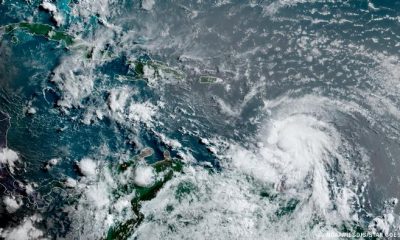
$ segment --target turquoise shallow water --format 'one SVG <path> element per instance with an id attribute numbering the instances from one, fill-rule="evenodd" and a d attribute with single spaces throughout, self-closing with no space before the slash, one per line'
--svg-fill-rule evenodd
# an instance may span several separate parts
<path id="1" fill-rule="evenodd" d="M 6 239 L 208 239 L 315 239 L 328 236 L 395 236 L 399 224 L 397 202 L 399 192 L 398 165 L 399 133 L 400 19 L 400 4 L 396 1 L 107 1 L 52 1 L 55 10 L 46 10 L 42 1 L 3 1 L 0 5 L 0 147 L 2 194 L 0 236 Z"/>

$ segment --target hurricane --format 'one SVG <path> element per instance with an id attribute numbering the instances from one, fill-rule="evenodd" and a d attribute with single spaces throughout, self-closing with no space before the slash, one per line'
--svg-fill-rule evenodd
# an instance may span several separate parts
<path id="1" fill-rule="evenodd" d="M 348 1 L 344 0 L 211 0 L 136 0 L 41 0 L 19 1 L 2 0 L 0 4 L 0 173 L 0 239 L 221 239 L 390 239 L 399 237 L 399 209 L 400 103 L 400 2 L 371 0 Z"/>

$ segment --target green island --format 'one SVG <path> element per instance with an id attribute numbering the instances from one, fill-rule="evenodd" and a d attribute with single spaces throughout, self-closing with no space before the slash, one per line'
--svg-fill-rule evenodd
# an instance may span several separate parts
<path id="1" fill-rule="evenodd" d="M 214 76 L 202 75 L 204 76 L 200 76 L 199 81 L 201 83 L 206 84 L 210 84 L 219 82 L 222 80 L 219 78 Z"/>
<path id="2" fill-rule="evenodd" d="M 23 22 L 18 23 L 10 24 L 0 27 L 0 29 L 4 29 L 6 34 L 10 34 L 17 30 L 20 30 L 25 31 L 30 34 L 37 36 L 42 36 L 50 40 L 54 41 L 63 42 L 68 46 L 72 45 L 74 42 L 74 38 L 64 32 L 55 30 L 56 29 L 52 26 L 47 24 L 35 23 Z"/>
<path id="3" fill-rule="evenodd" d="M 142 201 L 148 201 L 154 198 L 158 192 L 165 184 L 167 182 L 173 178 L 175 172 L 181 172 L 183 168 L 183 164 L 179 159 L 171 158 L 169 151 L 164 151 L 164 159 L 151 165 L 158 177 L 154 184 L 148 187 L 143 187 L 130 184 L 120 186 L 116 192 L 113 193 L 117 196 L 125 194 L 130 192 L 135 191 L 135 195 L 131 201 L 132 211 L 136 214 L 132 218 L 124 222 L 117 224 L 109 229 L 107 234 L 104 239 L 125 239 L 132 234 L 136 227 L 143 221 L 144 217 L 140 210 Z M 145 148 L 135 157 L 131 160 L 118 165 L 117 167 L 117 171 L 122 172 L 126 171 L 130 167 L 134 167 L 139 160 L 150 156 L 155 152 L 150 148 Z"/>
<path id="4" fill-rule="evenodd" d="M 154 60 L 144 60 L 140 59 L 138 60 L 132 61 L 128 61 L 129 66 L 134 75 L 145 78 L 157 77 L 164 78 L 174 78 L 178 80 L 182 80 L 186 78 L 186 74 L 183 72 L 177 69 L 175 69 L 162 62 Z"/>

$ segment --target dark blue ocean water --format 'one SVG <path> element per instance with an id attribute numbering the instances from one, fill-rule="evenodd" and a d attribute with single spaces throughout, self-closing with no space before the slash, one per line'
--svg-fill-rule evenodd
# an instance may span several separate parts
<path id="1" fill-rule="evenodd" d="M 3 1 L 0 5 L 0 26 L 26 21 L 47 24 L 78 39 L 82 38 L 88 46 L 95 47 L 98 39 L 109 38 L 109 44 L 97 43 L 111 53 L 109 58 L 77 62 L 71 69 L 74 75 L 92 78 L 94 86 L 90 94 L 81 98 L 79 104 L 66 110 L 56 104 L 67 92 L 53 81 L 59 67 L 64 65 L 67 58 L 77 58 L 78 47 L 70 46 L 19 30 L 7 34 L 0 29 L 0 148 L 6 146 L 19 153 L 21 160 L 13 176 L 2 168 L 3 196 L 17 194 L 22 196 L 24 203 L 16 213 L 8 214 L 2 205 L 0 227 L 15 226 L 25 217 L 38 212 L 53 223 L 42 227 L 49 236 L 68 234 L 68 217 L 56 215 L 70 199 L 62 190 L 61 179 L 81 177 L 75 165 L 78 160 L 88 156 L 95 159 L 105 147 L 108 152 L 100 157 L 112 165 L 121 161 L 121 154 L 132 158 L 145 147 L 151 147 L 155 153 L 145 160 L 151 165 L 164 159 L 163 152 L 168 150 L 172 157 L 182 158 L 176 148 L 170 146 L 157 132 L 177 141 L 195 158 L 194 165 L 211 164 L 213 171 L 221 171 L 220 158 L 201 142 L 199 137 L 238 143 L 250 149 L 253 137 L 262 128 L 261 123 L 267 115 L 263 109 L 264 100 L 274 100 L 288 93 L 300 96 L 311 94 L 357 103 L 371 113 L 374 124 L 361 115 L 347 113 L 344 107 L 330 120 L 353 145 L 368 149 L 371 180 L 364 195 L 368 199 L 359 210 L 359 228 L 367 229 L 371 213 L 379 214 L 385 206 L 385 200 L 399 196 L 398 161 L 399 148 L 397 117 L 386 113 L 387 107 L 380 112 L 360 95 L 351 94 L 353 88 L 381 96 L 381 104 L 385 106 L 386 100 L 391 101 L 396 109 L 400 106 L 395 92 L 390 92 L 382 85 L 389 85 L 391 80 L 385 80 L 385 71 L 399 73 L 398 59 L 400 52 L 400 1 L 305 1 L 301 3 L 285 4 L 278 1 L 232 1 L 226 4 L 191 1 L 157 1 L 151 13 L 142 10 L 140 1 L 109 2 L 107 13 L 87 8 L 88 15 L 73 15 L 71 11 L 79 8 L 80 1 L 53 1 L 66 20 L 60 28 L 56 28 L 50 14 L 39 7 L 42 1 Z M 132 102 L 148 102 L 157 105 L 160 100 L 167 105 L 157 111 L 155 124 L 122 122 L 107 116 L 88 125 L 81 121 L 90 110 L 107 106 L 111 88 L 129 87 L 139 92 L 130 98 Z M 144 57 L 159 61 L 186 74 L 185 81 L 151 87 L 141 74 L 132 74 L 128 59 Z M 378 53 L 396 58 L 388 68 L 377 72 L 371 71 L 381 66 L 370 60 Z M 225 80 L 222 84 L 203 84 L 197 80 L 204 75 L 211 75 Z M 16 181 L 26 184 L 34 181 L 38 186 L 34 195 L 26 194 Z M 111 34 L 102 36 L 103 19 L 120 28 Z M 46 171 L 42 168 L 54 157 L 63 160 L 50 171 Z M 224 110 L 220 102 L 226 102 L 232 110 Z M 29 105 L 37 109 L 35 114 L 28 114 Z M 123 75 L 130 80 L 117 80 Z M 398 84 L 394 78 L 393 86 Z"/>

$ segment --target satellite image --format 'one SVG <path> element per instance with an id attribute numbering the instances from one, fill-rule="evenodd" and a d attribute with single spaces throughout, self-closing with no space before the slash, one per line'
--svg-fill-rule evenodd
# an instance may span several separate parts
<path id="1" fill-rule="evenodd" d="M 397 204 L 400 197 L 400 1 L 396 0 L 0 0 L 0 239 L 11 240 L 201 240 L 400 239 L 400 210 Z"/>

